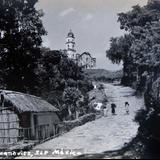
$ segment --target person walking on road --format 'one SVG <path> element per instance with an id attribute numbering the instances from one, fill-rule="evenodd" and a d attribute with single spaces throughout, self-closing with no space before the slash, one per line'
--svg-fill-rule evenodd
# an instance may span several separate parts
<path id="1" fill-rule="evenodd" d="M 103 109 L 103 113 L 104 117 L 107 117 L 108 111 L 108 109 L 106 105 Z"/>
<path id="2" fill-rule="evenodd" d="M 111 113 L 112 111 L 112 115 L 116 115 L 116 110 L 115 109 L 117 108 L 116 104 L 112 103 L 111 106 L 111 111 L 112 109 Z"/>
<path id="3" fill-rule="evenodd" d="M 129 105 L 130 107 L 129 102 L 125 102 L 125 105 L 126 113 L 129 114 Z"/>

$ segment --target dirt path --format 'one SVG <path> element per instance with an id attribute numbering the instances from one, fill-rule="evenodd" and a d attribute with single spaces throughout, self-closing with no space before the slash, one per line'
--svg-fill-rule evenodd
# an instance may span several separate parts
<path id="1" fill-rule="evenodd" d="M 134 95 L 134 90 L 128 87 L 124 87 L 111 84 L 104 84 L 105 86 L 105 91 L 107 95 L 109 98 L 110 103 L 108 106 L 110 109 L 110 104 L 113 102 L 117 104 L 117 108 L 116 111 L 117 115 L 116 116 L 112 116 L 111 114 L 111 110 L 109 110 L 108 116 L 86 124 L 82 126 L 76 128 L 67 133 L 62 136 L 35 147 L 36 150 L 41 149 L 47 150 L 48 149 L 52 150 L 57 149 L 78 149 L 83 153 L 81 154 L 86 154 L 101 153 L 106 151 L 115 150 L 121 149 L 124 145 L 126 143 L 130 142 L 132 138 L 136 136 L 138 128 L 138 123 L 137 125 L 134 121 L 135 115 L 138 110 L 144 107 L 144 102 L 143 98 L 139 97 L 139 98 Z M 125 107 L 124 104 L 127 100 L 130 104 L 130 114 L 126 115 Z M 52 158 L 54 157 L 50 157 L 48 158 Z"/>

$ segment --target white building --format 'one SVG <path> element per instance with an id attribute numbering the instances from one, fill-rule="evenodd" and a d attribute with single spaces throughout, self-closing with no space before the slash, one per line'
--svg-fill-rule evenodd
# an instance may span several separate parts
<path id="1" fill-rule="evenodd" d="M 97 67 L 96 66 L 96 58 L 92 58 L 91 54 L 87 52 L 85 52 L 83 53 L 77 57 L 78 65 L 84 68 L 85 69 L 89 69 Z"/>
<path id="2" fill-rule="evenodd" d="M 67 36 L 66 41 L 66 52 L 69 58 L 74 59 L 76 59 L 76 55 L 75 44 L 75 37 L 72 31 L 71 29 Z"/>
<path id="3" fill-rule="evenodd" d="M 66 50 L 63 51 L 67 54 L 68 58 L 69 58 L 75 61 L 76 64 L 77 62 L 77 64 L 85 69 L 89 69 L 97 67 L 96 66 L 96 58 L 92 58 L 91 54 L 87 52 L 81 53 L 83 54 L 78 54 L 76 51 L 75 46 L 76 46 L 74 33 L 72 31 L 71 29 L 67 35 L 66 40 L 65 46 L 66 44 Z"/>

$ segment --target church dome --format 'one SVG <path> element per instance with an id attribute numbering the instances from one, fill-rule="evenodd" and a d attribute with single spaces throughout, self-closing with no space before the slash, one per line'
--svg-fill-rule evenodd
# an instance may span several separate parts
<path id="1" fill-rule="evenodd" d="M 74 34 L 71 29 L 69 33 L 68 32 L 68 37 L 76 38 L 74 36 Z"/>

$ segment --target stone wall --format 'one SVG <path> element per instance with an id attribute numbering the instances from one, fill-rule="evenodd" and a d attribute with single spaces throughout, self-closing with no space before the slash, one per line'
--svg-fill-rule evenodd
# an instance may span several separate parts
<path id="1" fill-rule="evenodd" d="M 96 118 L 96 114 L 91 113 L 93 114 L 88 114 L 79 118 L 78 120 L 69 121 L 65 121 L 59 126 L 60 128 L 60 133 L 64 133 L 69 131 L 76 127 L 81 126 L 87 123 L 88 122 L 94 121 Z"/>

